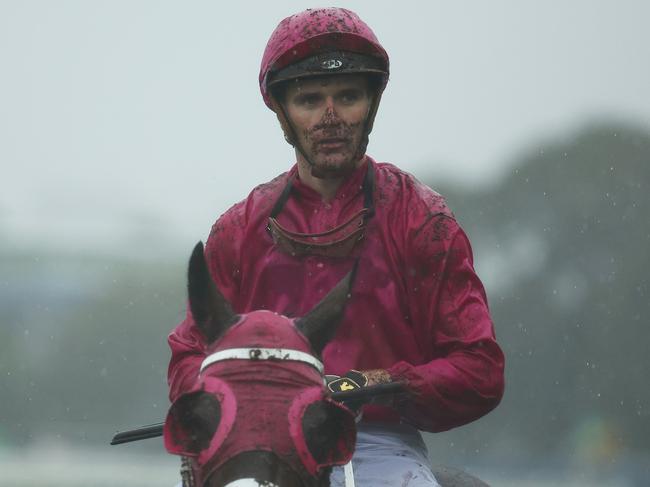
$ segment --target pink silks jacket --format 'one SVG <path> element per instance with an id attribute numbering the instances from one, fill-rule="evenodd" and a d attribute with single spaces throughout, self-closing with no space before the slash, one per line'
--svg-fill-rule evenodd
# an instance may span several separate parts
<path id="1" fill-rule="evenodd" d="M 334 339 L 322 350 L 326 373 L 340 375 L 349 370 L 387 369 L 394 380 L 406 380 L 413 396 L 390 407 L 370 405 L 364 407 L 364 421 L 407 421 L 423 431 L 442 431 L 473 421 L 493 409 L 502 397 L 504 386 L 504 355 L 496 342 L 484 289 L 474 270 L 470 243 L 441 196 L 389 163 L 377 163 L 367 156 L 365 162 L 342 184 L 333 200 L 325 204 L 319 194 L 299 181 L 296 167 L 272 180 L 255 188 L 245 200 L 233 206 L 215 222 L 206 245 L 206 259 L 217 285 L 238 314 L 264 308 L 292 317 L 303 316 L 349 272 L 358 257 L 359 265 L 350 301 Z M 292 190 L 277 219 L 284 229 L 307 234 L 324 232 L 346 222 L 364 207 L 363 184 L 367 169 L 374 171 L 374 216 L 368 219 L 365 235 L 347 256 L 292 255 L 279 249 L 267 227 L 270 213 L 290 178 L 294 178 Z M 168 376 L 171 401 L 194 386 L 206 349 L 205 340 L 189 314 L 168 337 L 172 353 Z"/>

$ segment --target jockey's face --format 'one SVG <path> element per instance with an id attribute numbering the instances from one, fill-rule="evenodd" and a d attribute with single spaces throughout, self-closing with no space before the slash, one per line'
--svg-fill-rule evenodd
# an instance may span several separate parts
<path id="1" fill-rule="evenodd" d="M 299 151 L 298 158 L 300 164 L 311 163 L 311 172 L 313 176 L 321 178 L 339 178 L 354 169 L 359 162 L 360 156 L 357 152 L 365 129 L 365 123 L 371 103 L 367 77 L 360 75 L 334 75 L 317 78 L 310 78 L 289 83 L 284 97 L 286 112 L 293 126 L 300 147 L 306 154 L 308 162 Z"/>

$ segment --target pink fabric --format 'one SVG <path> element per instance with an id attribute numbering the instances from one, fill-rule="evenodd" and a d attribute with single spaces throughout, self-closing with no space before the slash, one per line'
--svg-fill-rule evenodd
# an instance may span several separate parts
<path id="1" fill-rule="evenodd" d="M 206 255 L 211 272 L 221 290 L 238 313 L 267 308 L 293 317 L 305 314 L 350 270 L 356 257 L 360 261 L 351 299 L 334 339 L 326 346 L 322 354 L 326 373 L 341 375 L 350 369 L 388 369 L 393 378 L 408 380 L 415 397 L 394 409 L 375 406 L 364 407 L 364 420 L 398 421 L 401 416 L 422 430 L 441 431 L 472 421 L 494 408 L 503 394 L 504 357 L 496 342 L 483 286 L 474 272 L 470 244 L 442 198 L 410 175 L 389 164 L 378 164 L 367 158 L 376 173 L 375 216 L 369 220 L 366 238 L 345 258 L 307 256 L 298 258 L 279 252 L 266 229 L 267 220 L 273 205 L 291 175 L 297 174 L 296 168 L 254 189 L 247 199 L 233 206 L 214 225 L 206 247 Z M 334 200 L 324 204 L 320 196 L 297 179 L 292 194 L 277 219 L 285 228 L 304 233 L 323 232 L 344 222 L 363 207 L 362 181 L 367 167 L 365 163 L 340 187 Z M 172 353 L 169 371 L 170 396 L 172 400 L 192 386 L 206 351 L 203 338 L 189 315 L 168 337 Z"/>
<path id="2" fill-rule="evenodd" d="M 184 438 L 172 415 L 168 415 L 164 428 L 166 448 L 172 453 L 194 457 L 196 474 L 203 480 L 226 462 L 240 453 L 250 451 L 271 451 L 297 471 L 313 477 L 321 467 L 346 464 L 352 456 L 355 441 L 354 416 L 348 409 L 327 399 L 323 376 L 312 366 L 301 362 L 276 360 L 224 360 L 210 365 L 199 375 L 195 369 L 191 385 L 186 392 L 205 391 L 217 397 L 221 405 L 221 420 L 208 448 L 198 453 L 185 451 L 173 438 Z M 234 348 L 250 347 L 291 349 L 311 353 L 309 342 L 296 329 L 292 320 L 269 311 L 256 311 L 245 315 L 218 340 L 209 347 L 209 353 Z M 307 406 L 317 401 L 325 401 L 342 411 L 351 426 L 325 463 L 318 463 L 311 455 L 303 438 L 298 438 L 302 433 L 302 417 Z"/>
<path id="3" fill-rule="evenodd" d="M 270 70 L 277 70 L 321 51 L 325 48 L 338 49 L 365 54 L 376 55 L 385 60 L 388 66 L 388 56 L 371 29 L 352 11 L 341 8 L 322 8 L 320 9 L 309 9 L 286 18 L 280 23 L 272 34 L 267 44 L 262 60 L 259 77 L 260 88 L 265 102 L 271 109 L 269 97 L 266 86 L 266 79 Z"/>
<path id="4" fill-rule="evenodd" d="M 203 391 L 212 395 L 217 398 L 221 406 L 221 415 L 218 427 L 210 443 L 210 447 L 198 454 L 186 448 L 188 441 L 187 436 L 184 432 L 182 425 L 178 424 L 174 415 L 168 413 L 164 426 L 163 432 L 165 448 L 172 454 L 194 457 L 198 457 L 198 465 L 205 465 L 216 452 L 231 432 L 237 413 L 237 403 L 235 395 L 227 383 L 216 377 L 208 375 L 196 381 L 194 387 L 186 394 Z"/>
<path id="5" fill-rule="evenodd" d="M 356 432 L 354 416 L 347 408 L 325 397 L 324 391 L 321 386 L 303 390 L 294 400 L 288 413 L 290 436 L 296 451 L 304 466 L 310 474 L 314 475 L 323 468 L 336 465 L 343 465 L 351 461 L 356 441 Z M 307 444 L 307 439 L 303 427 L 303 418 L 308 407 L 318 401 L 324 401 L 329 403 L 331 407 L 337 408 L 345 411 L 344 416 L 347 422 L 347 427 L 343 428 L 344 433 L 338 440 L 335 447 L 325 453 L 325 459 L 319 462 L 311 453 Z"/>

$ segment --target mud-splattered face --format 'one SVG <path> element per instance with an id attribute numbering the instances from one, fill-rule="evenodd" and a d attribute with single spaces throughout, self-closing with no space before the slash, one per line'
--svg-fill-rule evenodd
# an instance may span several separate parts
<path id="1" fill-rule="evenodd" d="M 286 112 L 294 128 L 301 149 L 306 152 L 307 157 L 312 164 L 311 173 L 317 178 L 338 178 L 350 172 L 357 165 L 359 157 L 357 153 L 362 137 L 371 102 L 367 78 L 361 75 L 339 75 L 308 79 L 290 83 L 287 89 L 285 99 Z"/>

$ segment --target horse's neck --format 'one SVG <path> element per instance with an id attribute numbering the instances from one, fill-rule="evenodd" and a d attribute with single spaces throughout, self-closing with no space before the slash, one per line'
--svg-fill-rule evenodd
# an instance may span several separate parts
<path id="1" fill-rule="evenodd" d="M 320 478 L 307 483 L 287 465 L 270 452 L 257 451 L 241 453 L 224 464 L 212 475 L 205 482 L 204 487 L 256 487 L 260 486 L 267 487 L 329 487 L 329 475 L 327 474 Z"/>

